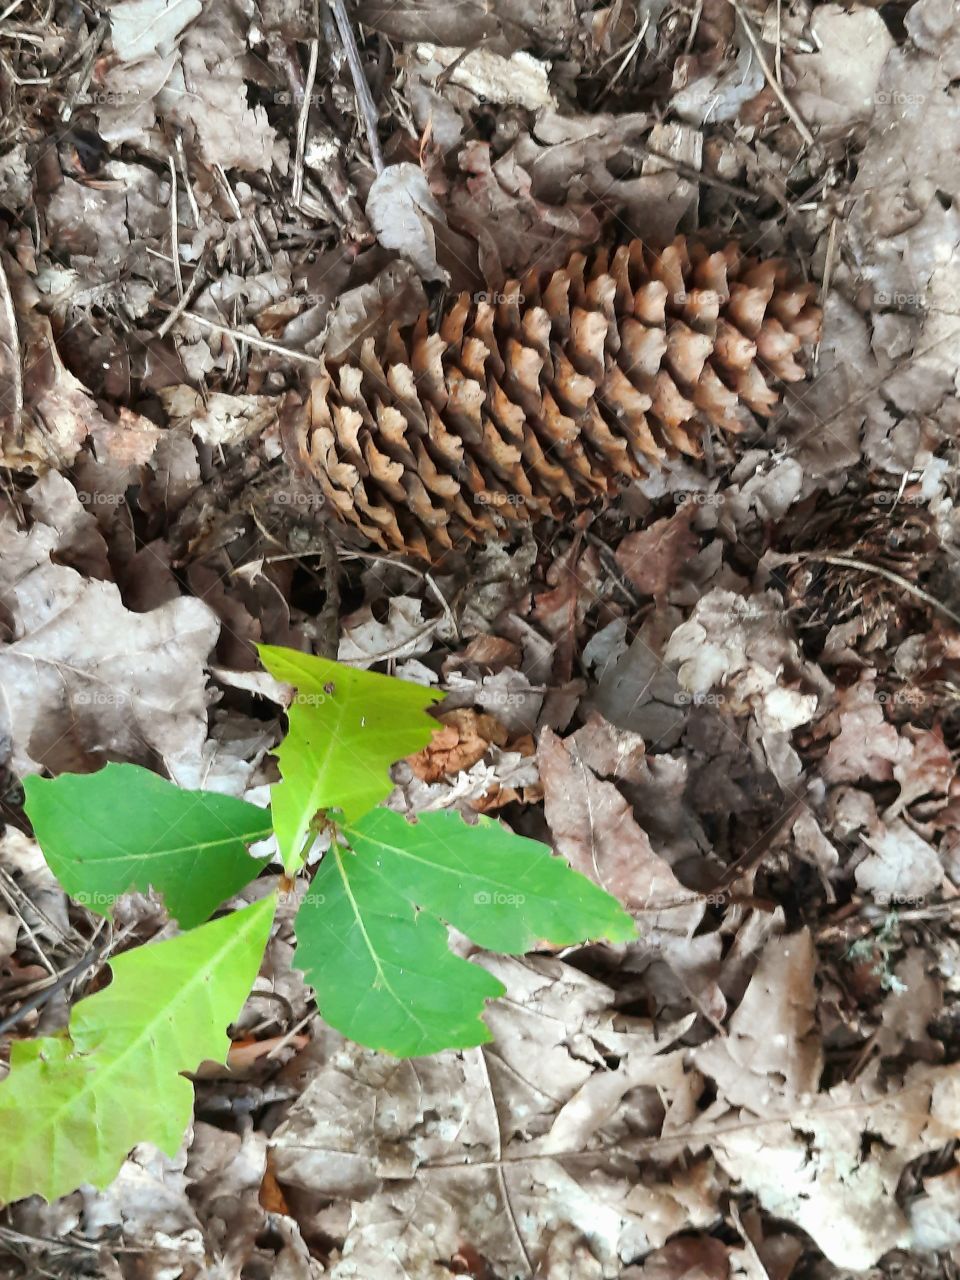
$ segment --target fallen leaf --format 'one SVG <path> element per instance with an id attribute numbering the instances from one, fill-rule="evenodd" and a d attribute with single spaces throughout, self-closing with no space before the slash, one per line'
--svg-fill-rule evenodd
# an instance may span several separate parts
<path id="1" fill-rule="evenodd" d="M 494 716 L 467 708 L 445 712 L 438 717 L 442 726 L 434 735 L 430 743 L 418 753 L 406 759 L 414 775 L 426 782 L 432 783 L 471 767 L 485 755 L 492 744 L 502 747 L 506 745 L 509 735 L 504 727 Z"/>
<path id="2" fill-rule="evenodd" d="M 666 598 L 668 592 L 682 577 L 683 567 L 695 554 L 699 547 L 699 540 L 691 525 L 696 509 L 693 504 L 684 504 L 674 515 L 658 521 L 622 539 L 615 552 L 615 560 L 622 573 L 642 595 L 648 595 L 659 601 Z"/>
<path id="3" fill-rule="evenodd" d="M 136 62 L 156 52 L 167 54 L 172 51 L 176 38 L 202 11 L 201 0 L 123 0 L 111 6 L 109 12 L 111 36 L 115 52 L 123 62 Z"/>
<path id="4" fill-rule="evenodd" d="M 377 177 L 369 190 L 365 212 L 383 248 L 399 251 L 415 267 L 422 278 L 428 280 L 446 280 L 446 273 L 438 262 L 434 223 L 445 224 L 446 216 L 430 190 L 424 172 L 417 166 L 406 162 L 386 167 Z"/>
<path id="5" fill-rule="evenodd" d="M 115 583 L 84 578 L 75 569 L 53 562 L 63 540 L 57 527 L 39 521 L 22 533 L 8 515 L 0 524 L 0 541 L 4 549 L 0 580 L 0 595 L 9 620 L 11 640 L 0 649 L 0 680 L 5 696 L 4 714 L 11 745 L 11 767 L 19 774 L 41 770 L 88 772 L 114 759 L 149 764 L 160 758 L 176 769 L 177 763 L 197 758 L 207 734 L 204 662 L 217 639 L 218 623 L 209 608 L 197 599 L 178 599 L 142 615 L 126 610 Z"/>

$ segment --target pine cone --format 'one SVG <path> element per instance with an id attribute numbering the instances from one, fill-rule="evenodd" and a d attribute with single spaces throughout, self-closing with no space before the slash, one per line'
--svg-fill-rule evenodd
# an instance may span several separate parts
<path id="1" fill-rule="evenodd" d="M 820 333 L 821 311 L 810 301 L 816 288 L 795 278 L 784 261 L 743 258 L 734 244 L 716 253 L 681 237 L 657 254 L 637 240 L 591 257 L 575 253 L 564 269 L 511 280 L 494 300 L 462 294 L 445 311 L 437 333 L 429 332 L 425 313 L 410 329 L 393 327 L 383 342 L 365 341 L 358 362 L 333 362 L 312 382 L 306 403 L 292 396 L 283 409 L 284 438 L 295 466 L 315 477 L 331 510 L 381 548 L 435 559 L 464 539 L 476 540 L 613 495 L 624 484 L 677 453 L 699 458 L 706 424 L 734 432 L 771 413 L 779 400 L 776 384 L 805 378 L 797 354 Z"/>

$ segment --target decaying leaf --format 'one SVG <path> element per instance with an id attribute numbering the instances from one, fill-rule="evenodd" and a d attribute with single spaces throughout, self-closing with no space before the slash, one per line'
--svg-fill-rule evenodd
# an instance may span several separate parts
<path id="1" fill-rule="evenodd" d="M 71 513 L 84 515 L 73 488 L 59 478 L 57 526 L 39 521 L 23 532 L 9 513 L 0 521 L 0 536 L 4 549 L 0 594 L 9 622 L 7 641 L 0 649 L 0 680 L 12 768 L 20 774 L 42 770 L 87 772 L 113 759 L 147 763 L 159 758 L 171 769 L 199 754 L 206 736 L 206 702 L 204 665 L 220 629 L 212 611 L 198 599 L 177 599 L 141 615 L 126 610 L 115 583 L 83 577 L 77 570 L 55 562 L 64 545 L 62 530 Z"/>
<path id="2" fill-rule="evenodd" d="M 445 273 L 438 263 L 434 223 L 446 222 L 443 211 L 430 191 L 423 171 L 415 165 L 403 163 L 387 167 L 375 180 L 367 197 L 366 212 L 380 242 L 385 248 L 396 250 L 414 265 L 422 278 L 429 280 L 444 279 Z"/>

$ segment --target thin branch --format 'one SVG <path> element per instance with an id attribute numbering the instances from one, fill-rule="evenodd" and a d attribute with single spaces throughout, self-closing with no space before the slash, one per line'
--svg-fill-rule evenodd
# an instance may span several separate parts
<path id="1" fill-rule="evenodd" d="M 278 344 L 209 319 L 192 311 L 181 311 L 177 318 L 190 320 L 200 326 L 228 336 L 236 342 L 243 343 L 288 357 L 293 360 L 319 367 L 324 367 L 324 362 L 315 356 Z M 156 300 L 152 304 L 163 310 L 176 310 L 169 304 Z"/>
<path id="2" fill-rule="evenodd" d="M 354 32 L 343 0 L 327 0 L 334 16 L 350 69 L 367 137 L 372 162 L 377 173 L 381 173 L 385 166 L 377 132 L 377 112 L 361 62 Z"/>
<path id="3" fill-rule="evenodd" d="M 171 252 L 178 295 L 182 303 L 184 297 L 184 291 L 180 260 L 180 254 L 178 224 L 178 182 L 177 171 L 174 156 L 170 152 L 168 159 L 171 183 L 170 204 L 170 218 Z"/>
<path id="4" fill-rule="evenodd" d="M 789 558 L 799 560 L 806 559 L 858 570 L 883 577 L 926 603 L 960 626 L 960 615 L 956 614 L 946 605 L 903 576 L 881 566 L 869 563 L 852 557 L 811 552 L 803 552 Z"/>
<path id="5" fill-rule="evenodd" d="M 18 331 L 15 308 L 5 270 L 0 258 L 0 312 L 3 322 L 5 343 L 8 347 L 9 355 L 8 363 L 13 399 L 13 422 L 15 435 L 19 433 L 23 406 L 23 375 Z"/>
<path id="6" fill-rule="evenodd" d="M 747 16 L 738 0 L 727 0 L 735 10 L 765 78 L 805 143 L 811 148 L 815 146 L 815 139 L 795 108 L 789 100 L 765 58 L 760 42 Z"/>
<path id="7" fill-rule="evenodd" d="M 59 976 L 56 980 L 29 999 L 23 1002 L 18 1009 L 0 1021 L 0 1034 L 4 1034 L 19 1023 L 31 1012 L 45 1005 L 58 993 L 103 957 L 111 943 L 107 942 L 88 951 L 76 964 Z"/>
<path id="8" fill-rule="evenodd" d="M 318 65 L 319 39 L 314 39 L 309 42 L 309 57 L 305 84 L 297 124 L 295 162 L 292 190 L 294 205 L 300 206 L 303 192 L 304 160 L 310 110 Z"/>

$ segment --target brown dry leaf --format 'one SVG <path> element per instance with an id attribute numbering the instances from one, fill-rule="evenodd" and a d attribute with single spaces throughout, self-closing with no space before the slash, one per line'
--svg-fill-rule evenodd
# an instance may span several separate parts
<path id="1" fill-rule="evenodd" d="M 499 53 L 483 48 L 469 50 L 423 43 L 417 46 L 415 52 L 417 68 L 423 78 L 434 82 L 444 71 L 443 81 L 468 91 L 481 103 L 492 102 L 510 105 L 520 104 L 528 110 L 557 109 L 558 104 L 549 87 L 550 65 L 523 51 L 515 52 L 508 58 Z"/>
<path id="2" fill-rule="evenodd" d="M 504 727 L 494 716 L 467 708 L 447 712 L 438 717 L 443 727 L 436 732 L 427 747 L 406 759 L 415 776 L 430 784 L 469 768 L 485 755 L 492 744 L 503 747 L 507 744 L 509 735 Z"/>
<path id="3" fill-rule="evenodd" d="M 43 769 L 87 772 L 115 759 L 149 763 L 163 759 L 171 770 L 198 757 L 206 737 L 206 698 L 204 663 L 217 638 L 218 622 L 209 608 L 197 599 L 177 599 L 145 614 L 132 614 L 123 605 L 115 583 L 88 579 L 52 558 L 70 541 L 64 537 L 85 514 L 72 490 L 62 481 L 59 509 L 44 512 L 56 525 L 37 520 L 27 532 L 20 531 L 9 513 L 0 523 L 0 542 L 3 546 L 0 592 L 10 631 L 0 653 L 0 678 L 12 768 L 18 775 Z"/>
<path id="4" fill-rule="evenodd" d="M 803 120 L 811 127 L 818 126 L 821 136 L 829 138 L 848 129 L 852 123 L 870 121 L 877 104 L 877 93 L 885 61 L 895 42 L 879 12 L 865 7 L 852 11 L 836 4 L 819 5 L 809 24 L 815 52 L 794 55 L 785 61 L 797 78 L 790 97 Z"/>
<path id="5" fill-rule="evenodd" d="M 856 884 L 861 891 L 871 893 L 879 903 L 917 905 L 942 884 L 945 872 L 936 849 L 915 832 L 902 818 L 896 818 L 892 822 L 880 824 L 861 836 L 862 841 L 873 853 L 857 865 L 855 873 Z"/>
<path id="6" fill-rule="evenodd" d="M 424 280 L 446 280 L 446 273 L 438 262 L 435 224 L 446 224 L 445 214 L 430 190 L 423 169 L 407 162 L 388 166 L 375 179 L 368 194 L 365 212 L 380 243 L 386 249 L 399 251 L 415 268 Z"/>
<path id="7" fill-rule="evenodd" d="M 778 1097 L 793 1099 L 816 1091 L 824 1064 L 816 1015 L 816 993 L 813 981 L 816 968 L 816 954 L 809 932 L 803 931 L 766 946 L 740 1004 L 726 1026 L 727 1036 L 715 1038 L 692 1054 L 697 1067 L 715 1080 L 726 1101 L 735 1106 L 762 1106 L 769 1076 L 777 1080 Z"/>
<path id="8" fill-rule="evenodd" d="M 192 387 L 181 384 L 162 388 L 158 394 L 169 419 L 170 429 L 184 431 L 197 436 L 204 444 L 215 446 L 239 445 L 259 434 L 278 419 L 278 402 L 276 396 L 234 395 L 216 391 L 207 391 L 202 395 Z"/>
<path id="9" fill-rule="evenodd" d="M 179 44 L 180 61 L 155 99 L 166 122 L 181 128 L 191 137 L 195 137 L 202 159 L 208 165 L 257 173 L 269 173 L 275 166 L 283 173 L 287 168 L 289 149 L 286 139 L 279 138 L 262 105 L 248 106 L 245 63 L 248 53 L 246 39 L 232 10 L 224 5 L 211 5 L 186 31 Z"/>
<path id="10" fill-rule="evenodd" d="M 397 787 L 387 803 L 401 812 L 418 813 L 453 808 L 469 814 L 488 813 L 512 802 L 530 803 L 540 798 L 538 769 L 532 753 L 532 740 L 527 736 L 518 740 L 514 749 L 505 749 L 488 744 L 482 758 L 467 768 L 433 782 L 420 780 L 413 771 L 409 762 L 402 762 L 394 767 L 393 774 Z M 435 740 L 443 738 L 446 731 L 441 729 Z"/>
<path id="11" fill-rule="evenodd" d="M 330 314 L 323 342 L 324 351 L 332 360 L 341 359 L 348 353 L 358 358 L 364 339 L 384 336 L 393 324 L 400 326 L 412 324 L 428 305 L 421 281 L 412 264 L 399 261 L 384 268 L 372 280 L 340 293 Z"/>
<path id="12" fill-rule="evenodd" d="M 619 544 L 615 553 L 615 560 L 622 573 L 641 594 L 653 596 L 657 602 L 666 598 L 670 589 L 678 584 L 683 568 L 699 549 L 699 540 L 691 525 L 697 508 L 687 502 L 674 515 L 655 522 L 642 530 L 628 535 Z"/>
<path id="13" fill-rule="evenodd" d="M 201 0 L 121 0 L 111 6 L 109 13 L 111 35 L 114 51 L 122 62 L 137 62 L 158 51 L 164 55 L 172 51 L 177 37 L 202 11 Z"/>
<path id="14" fill-rule="evenodd" d="M 452 638 L 449 622 L 442 614 L 430 619 L 423 619 L 423 599 L 398 594 L 389 598 L 387 621 L 378 621 L 371 606 L 367 604 L 341 620 L 342 632 L 338 652 L 338 660 L 350 665 L 366 668 L 387 658 L 409 658 L 430 652 L 439 638 Z"/>
<path id="15" fill-rule="evenodd" d="M 960 1243 L 960 1167 L 955 1165 L 946 1172 L 923 1179 L 923 1194 L 912 1200 L 909 1207 L 911 1234 L 911 1247 L 928 1251 L 940 1251 L 952 1249 Z"/>
<path id="16" fill-rule="evenodd" d="M 703 916 L 704 906 L 698 895 L 684 888 L 666 863 L 654 853 L 647 835 L 634 820 L 628 803 L 612 783 L 600 781 L 579 756 L 575 737 L 563 741 L 548 729 L 542 732 L 538 748 L 538 761 L 544 789 L 545 813 L 558 852 L 576 869 L 599 884 L 632 911 L 645 914 L 643 936 L 649 942 L 662 933 L 674 940 L 689 940 Z"/>
<path id="17" fill-rule="evenodd" d="M 872 340 L 884 372 L 889 371 L 882 390 L 887 414 L 866 440 L 867 453 L 878 460 L 915 459 L 920 437 L 919 415 L 934 414 L 940 403 L 955 396 L 956 350 L 960 309 L 960 219 L 956 210 L 960 192 L 960 169 L 956 139 L 960 121 L 960 107 L 951 86 L 960 73 L 960 24 L 956 7 L 941 0 L 920 0 L 904 18 L 909 39 L 886 56 L 876 95 L 872 126 L 851 190 L 854 202 L 847 228 L 847 246 L 857 257 L 857 279 L 871 284 L 880 323 Z"/>
<path id="18" fill-rule="evenodd" d="M 556 849 L 571 865 L 619 899 L 636 917 L 641 941 L 629 947 L 626 968 L 645 974 L 646 987 L 664 1008 L 689 1006 L 689 1001 L 712 1018 L 722 1018 L 727 1005 L 715 981 L 722 947 L 718 934 L 694 936 L 706 910 L 703 895 L 688 889 L 679 881 L 667 862 L 654 851 L 646 831 L 637 823 L 626 800 L 612 783 L 599 780 L 578 754 L 575 737 L 562 741 L 548 729 L 543 729 L 537 755 L 544 795 L 545 815 Z"/>
<path id="19" fill-rule="evenodd" d="M 461 1249 L 486 1259 L 494 1275 L 530 1274 L 561 1228 L 586 1242 L 597 1280 L 614 1280 L 621 1275 L 623 1257 L 640 1256 L 691 1224 L 707 1229 L 717 1221 L 717 1188 L 704 1161 L 663 1175 L 652 1169 L 641 1185 L 601 1149 L 574 1162 L 563 1162 L 558 1153 L 659 1128 L 664 1107 L 686 1091 L 682 1052 L 672 1046 L 691 1020 L 661 1028 L 614 1012 L 612 992 L 601 983 L 555 960 L 484 956 L 480 961 L 504 982 L 511 995 L 487 1010 L 495 1041 L 481 1049 L 397 1062 L 349 1043 L 327 1028 L 319 1028 L 317 1045 L 299 1064 L 311 1078 L 272 1137 L 272 1168 L 289 1199 L 305 1193 L 330 1204 L 324 1227 L 335 1242 L 329 1273 L 337 1280 L 359 1275 L 395 1280 L 441 1272 Z"/>
<path id="20" fill-rule="evenodd" d="M 577 10 L 572 0 L 497 0 L 493 3 L 483 3 L 479 0 L 461 0 L 454 11 L 437 0 L 394 0 L 390 3 L 374 0 L 364 10 L 364 24 L 399 41 L 431 41 L 450 46 L 460 45 L 502 48 L 507 51 L 529 45 L 532 39 L 547 35 L 549 43 L 563 46 L 577 26 Z"/>
<path id="21" fill-rule="evenodd" d="M 588 714 L 585 724 L 573 734 L 572 738 L 579 759 L 595 773 L 603 777 L 626 782 L 647 782 L 651 778 L 644 741 L 640 735 L 618 728 L 607 721 L 598 713 L 594 711 Z"/>
<path id="22" fill-rule="evenodd" d="M 479 240 L 481 272 L 490 287 L 501 287 L 508 273 L 522 271 L 535 263 L 538 268 L 561 267 L 573 248 L 595 242 L 600 232 L 600 223 L 586 200 L 552 204 L 534 196 L 532 175 L 511 150 L 497 160 L 486 142 L 469 141 L 457 156 L 461 170 L 467 175 L 463 185 L 455 185 L 446 200 L 452 224 Z"/>
<path id="23" fill-rule="evenodd" d="M 894 778 L 894 767 L 900 756 L 900 741 L 896 728 L 887 722 L 872 676 L 876 673 L 867 670 L 857 683 L 839 692 L 836 706 L 832 709 L 828 723 L 839 723 L 839 732 L 831 742 L 823 765 L 825 780 L 831 785 L 868 779 L 879 782 Z"/>
<path id="24" fill-rule="evenodd" d="M 61 363 L 50 320 L 36 309 L 41 297 L 27 275 L 11 259 L 4 257 L 3 264 L 9 283 L 9 307 L 4 307 L 5 319 L 3 339 L 6 349 L 0 395 L 0 466 L 38 473 L 71 465 L 89 431 L 110 428 L 85 386 Z M 18 330 L 20 349 L 15 346 Z"/>
<path id="25" fill-rule="evenodd" d="M 716 697 L 736 714 L 753 713 L 762 729 L 772 734 L 788 733 L 811 719 L 817 710 L 818 696 L 796 688 L 802 675 L 813 676 L 813 671 L 803 661 L 797 645 L 785 626 L 782 599 L 772 590 L 748 599 L 728 591 L 712 590 L 698 602 L 691 617 L 673 632 L 664 650 L 665 661 L 679 663 L 678 676 L 681 687 L 694 697 L 706 696 L 718 687 L 724 691 Z"/>
<path id="26" fill-rule="evenodd" d="M 715 1127 L 709 1145 L 725 1169 L 758 1197 L 766 1211 L 804 1229 L 835 1266 L 866 1270 L 890 1249 L 909 1243 L 908 1224 L 895 1198 L 903 1170 L 910 1161 L 951 1139 L 960 1124 L 960 1074 L 955 1067 L 931 1068 L 921 1063 L 910 1067 L 902 1084 L 884 1080 L 877 1063 L 853 1083 L 842 1083 L 823 1093 L 817 1092 L 820 1051 L 812 1016 L 816 1000 L 810 939 L 802 934 L 770 942 L 730 1028 L 738 1033 L 730 1048 L 716 1040 L 695 1053 L 697 1064 L 717 1080 L 718 1099 L 705 1118 Z M 753 1038 L 756 1025 L 771 1027 L 773 1034 L 766 1042 Z M 749 1077 L 731 1067 L 741 1056 L 752 1071 Z M 791 992 L 785 1004 L 783 982 Z"/>
<path id="27" fill-rule="evenodd" d="M 822 696 L 833 689 L 820 669 L 804 660 L 785 619 L 782 600 L 774 590 L 748 598 L 716 588 L 698 600 L 691 617 L 674 631 L 664 647 L 664 660 L 679 664 L 677 678 L 686 695 L 678 693 L 677 700 L 716 707 L 721 716 L 750 716 L 757 728 L 745 734 L 758 765 L 770 772 L 783 789 L 790 789 L 801 775 L 801 762 L 791 742 L 792 731 L 814 718 Z"/>
<path id="28" fill-rule="evenodd" d="M 944 741 L 942 728 L 938 726 L 931 730 L 908 725 L 900 737 L 898 757 L 894 765 L 893 774 L 901 789 L 896 801 L 883 814 L 884 821 L 888 821 L 902 813 L 917 801 L 926 798 L 925 811 L 931 804 L 935 809 L 946 805 L 956 770 L 952 756 Z"/>
<path id="29" fill-rule="evenodd" d="M 729 1275 L 728 1247 L 720 1240 L 707 1236 L 684 1236 L 673 1240 L 649 1255 L 641 1266 L 628 1268 L 623 1274 L 623 1280 L 726 1280 Z"/>

